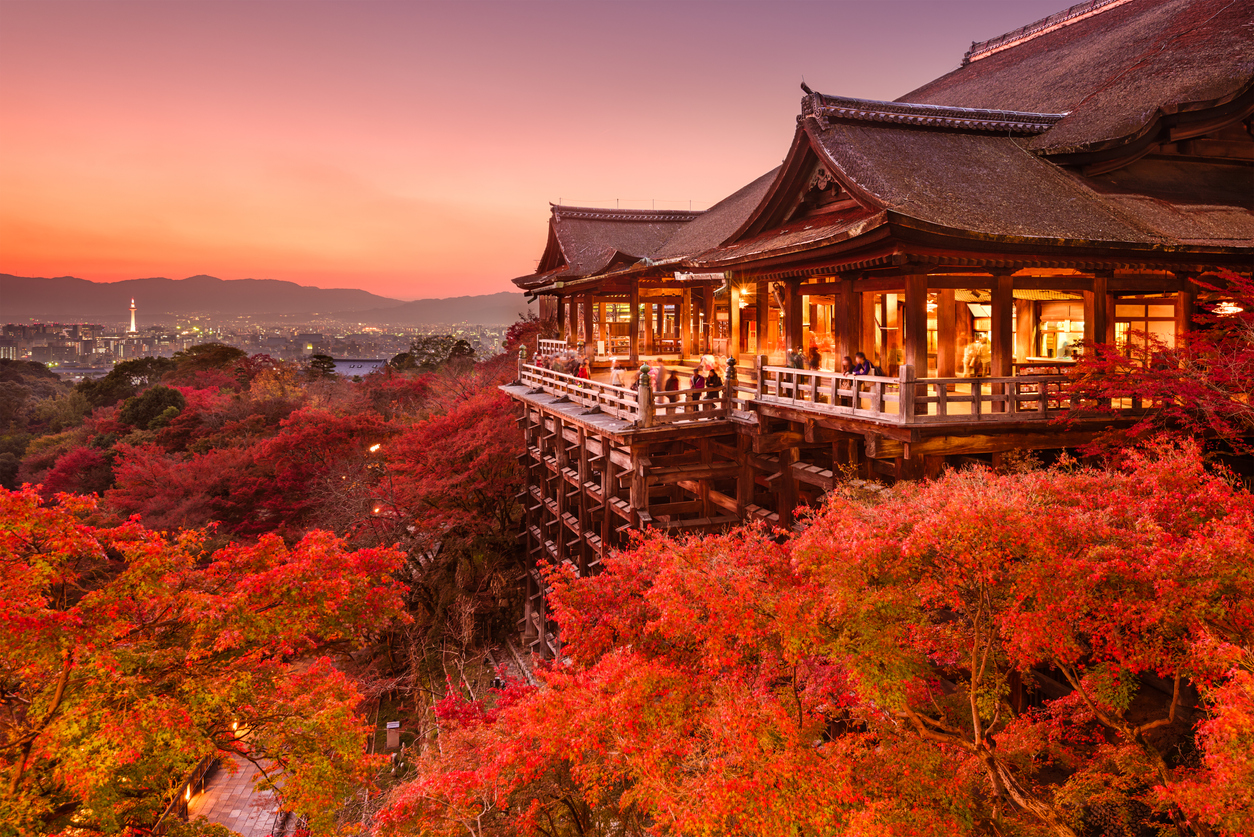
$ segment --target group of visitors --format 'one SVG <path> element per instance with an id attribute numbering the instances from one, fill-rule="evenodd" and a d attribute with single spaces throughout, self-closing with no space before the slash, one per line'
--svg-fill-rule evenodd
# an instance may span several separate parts
<path id="1" fill-rule="evenodd" d="M 591 379 L 587 358 L 573 351 L 568 350 L 552 355 L 537 355 L 532 362 L 535 366 L 585 379 Z"/>

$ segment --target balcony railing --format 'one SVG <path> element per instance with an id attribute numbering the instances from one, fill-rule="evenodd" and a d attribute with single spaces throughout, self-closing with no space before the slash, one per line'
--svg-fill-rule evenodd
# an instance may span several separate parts
<path id="1" fill-rule="evenodd" d="M 518 381 L 537 393 L 542 392 L 556 396 L 561 400 L 583 406 L 588 414 L 599 413 L 611 416 L 643 428 L 684 422 L 726 419 L 740 403 L 734 377 L 718 389 L 684 389 L 655 392 L 648 383 L 638 389 L 616 386 L 525 363 L 520 360 L 518 368 Z"/>
<path id="2" fill-rule="evenodd" d="M 1049 421 L 1067 412 L 1072 405 L 1062 391 L 1067 378 L 1064 374 L 1005 377 L 915 379 L 911 367 L 903 366 L 899 377 L 857 376 L 819 370 L 804 370 L 788 367 L 760 366 L 758 375 L 756 399 L 763 403 L 784 405 L 808 412 L 861 419 L 883 424 L 908 425 L 1041 421 Z"/>

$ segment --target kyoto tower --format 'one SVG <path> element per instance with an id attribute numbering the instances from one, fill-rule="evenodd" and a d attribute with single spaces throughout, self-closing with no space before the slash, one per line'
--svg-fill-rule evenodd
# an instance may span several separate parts
<path id="1" fill-rule="evenodd" d="M 132 298 L 130 306 L 130 326 L 127 333 L 137 333 L 136 320 L 136 307 L 135 300 Z"/>

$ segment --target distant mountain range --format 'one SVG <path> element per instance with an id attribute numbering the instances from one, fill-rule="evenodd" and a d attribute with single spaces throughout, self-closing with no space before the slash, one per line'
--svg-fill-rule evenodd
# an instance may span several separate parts
<path id="1" fill-rule="evenodd" d="M 129 321 L 130 299 L 136 299 L 139 325 L 199 314 L 223 317 L 251 316 L 257 318 L 313 315 L 364 324 L 414 326 L 439 323 L 509 324 L 529 309 L 521 293 L 502 292 L 497 294 L 405 302 L 354 289 L 321 289 L 278 280 L 225 280 L 203 275 L 180 280 L 149 278 L 99 283 L 71 277 L 35 278 L 0 274 L 0 322 L 42 321 L 116 323 Z"/>

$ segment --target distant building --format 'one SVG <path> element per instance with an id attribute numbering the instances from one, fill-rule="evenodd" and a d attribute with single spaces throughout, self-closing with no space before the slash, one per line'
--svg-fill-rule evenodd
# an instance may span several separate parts
<path id="1" fill-rule="evenodd" d="M 360 359 L 351 358 L 347 359 L 334 359 L 336 374 L 347 377 L 361 376 L 363 377 L 373 372 L 380 370 L 387 365 L 388 359 Z"/>
<path id="2" fill-rule="evenodd" d="M 136 316 L 136 304 L 134 298 L 132 298 L 129 311 L 130 311 L 130 325 L 128 331 L 131 334 L 137 333 Z"/>

